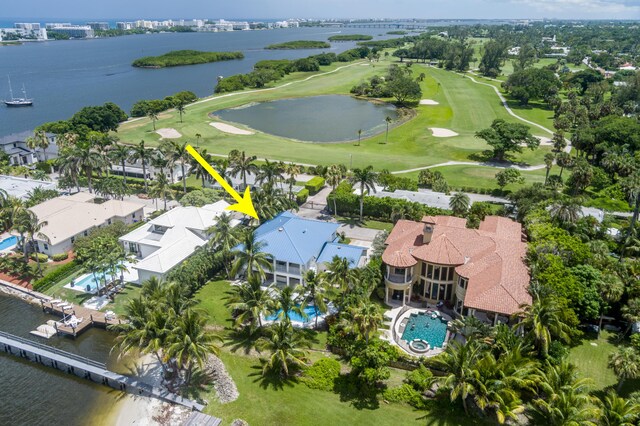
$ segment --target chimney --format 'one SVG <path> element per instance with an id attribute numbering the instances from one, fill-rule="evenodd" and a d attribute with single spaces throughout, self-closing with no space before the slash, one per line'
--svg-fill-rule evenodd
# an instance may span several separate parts
<path id="1" fill-rule="evenodd" d="M 435 223 L 428 221 L 427 223 L 426 221 L 423 230 L 423 244 L 429 244 L 432 238 L 433 233 L 435 228 Z"/>

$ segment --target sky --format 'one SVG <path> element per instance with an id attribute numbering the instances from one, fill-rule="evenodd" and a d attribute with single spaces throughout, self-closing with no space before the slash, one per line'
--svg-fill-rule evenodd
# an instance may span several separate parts
<path id="1" fill-rule="evenodd" d="M 107 0 L 103 1 L 71 0 L 27 0 L 17 1 L 3 0 L 0 10 L 0 19 L 16 17 L 61 18 L 75 19 L 94 18 L 112 19 L 119 18 L 241 18 L 373 18 L 476 19 L 529 18 L 574 19 L 640 19 L 640 0 L 232 0 Z"/>

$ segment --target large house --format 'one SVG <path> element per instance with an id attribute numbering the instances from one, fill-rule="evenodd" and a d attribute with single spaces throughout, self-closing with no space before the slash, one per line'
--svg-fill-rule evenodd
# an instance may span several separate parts
<path id="1" fill-rule="evenodd" d="M 210 238 L 207 230 L 216 224 L 219 217 L 224 214 L 229 204 L 223 200 L 201 207 L 177 207 L 149 221 L 144 225 L 119 238 L 126 251 L 136 256 L 140 260 L 131 267 L 137 272 L 138 282 L 142 283 L 152 277 L 163 279 L 170 270 L 188 257 L 198 248 L 206 244 Z M 234 220 L 233 225 L 237 225 L 240 221 Z"/>
<path id="2" fill-rule="evenodd" d="M 39 232 L 48 238 L 33 236 L 38 246 L 38 251 L 51 256 L 66 252 L 72 249 L 75 240 L 80 237 L 85 236 L 94 228 L 104 226 L 119 221 L 129 224 L 143 220 L 143 204 L 117 200 L 108 200 L 99 204 L 95 203 L 95 194 L 80 192 L 72 195 L 56 197 L 30 208 L 40 221 L 47 223 Z"/>
<path id="3" fill-rule="evenodd" d="M 350 266 L 354 268 L 365 265 L 366 259 L 366 248 L 357 246 L 338 243 L 339 237 L 337 233 L 339 224 L 301 218 L 289 212 L 283 212 L 271 220 L 263 224 L 255 231 L 256 239 L 264 244 L 262 251 L 268 253 L 272 259 L 273 263 L 271 270 L 267 271 L 265 283 L 275 283 L 282 286 L 288 285 L 293 286 L 300 284 L 307 270 L 314 269 L 322 272 L 335 256 L 348 259 Z"/>
<path id="4" fill-rule="evenodd" d="M 507 317 L 517 312 L 522 304 L 530 304 L 531 298 L 527 291 L 530 278 L 528 269 L 524 262 L 527 246 L 524 241 L 521 225 L 511 219 L 488 215 L 477 229 L 466 229 L 466 219 L 449 216 L 426 216 L 420 222 L 399 220 L 386 240 L 386 247 L 382 258 L 385 265 L 385 301 L 391 305 L 395 299 L 402 305 L 409 304 L 412 300 L 436 304 L 440 302 L 451 306 L 458 315 L 473 315 L 496 322 L 499 316 Z"/>
<path id="5" fill-rule="evenodd" d="M 124 174 L 128 177 L 143 179 L 154 180 L 163 172 L 169 182 L 174 183 L 181 181 L 182 177 L 182 168 L 180 163 L 176 163 L 169 167 L 166 167 L 161 173 L 161 169 L 151 165 L 149 160 L 146 161 L 143 173 L 142 160 L 137 160 L 135 161 L 126 161 L 125 164 L 124 172 L 121 164 L 111 164 L 111 174 L 122 176 Z M 189 169 L 189 165 L 185 164 L 185 173 L 188 177 Z"/>
<path id="6" fill-rule="evenodd" d="M 10 164 L 17 166 L 23 165 L 27 166 L 37 162 L 45 160 L 45 154 L 47 159 L 57 158 L 58 150 L 56 143 L 56 136 L 48 132 L 46 135 L 49 141 L 49 147 L 45 150 L 40 149 L 34 150 L 28 147 L 26 141 L 35 135 L 33 131 L 25 131 L 27 132 L 14 133 L 6 136 L 0 137 L 0 149 L 8 155 Z"/>

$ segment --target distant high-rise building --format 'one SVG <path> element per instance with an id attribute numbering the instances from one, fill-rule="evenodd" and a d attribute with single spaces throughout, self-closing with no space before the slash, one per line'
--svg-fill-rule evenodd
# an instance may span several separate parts
<path id="1" fill-rule="evenodd" d="M 109 23 L 107 22 L 88 22 L 87 25 L 94 30 L 101 30 L 105 31 L 110 29 Z"/>

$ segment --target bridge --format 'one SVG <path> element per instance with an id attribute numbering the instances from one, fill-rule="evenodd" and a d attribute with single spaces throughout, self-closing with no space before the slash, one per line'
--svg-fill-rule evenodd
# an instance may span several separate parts
<path id="1" fill-rule="evenodd" d="M 105 364 L 49 346 L 4 332 L 0 331 L 0 351 L 70 374 L 122 391 L 137 395 L 157 398 L 163 401 L 184 406 L 193 410 L 202 411 L 204 405 L 192 400 L 184 398 L 159 387 L 150 385 L 133 377 L 120 374 L 108 370 Z"/>
<path id="2" fill-rule="evenodd" d="M 381 28 L 401 30 L 423 30 L 432 29 L 434 28 L 423 24 L 397 23 L 343 23 L 337 26 L 343 27 L 358 28 Z"/>

